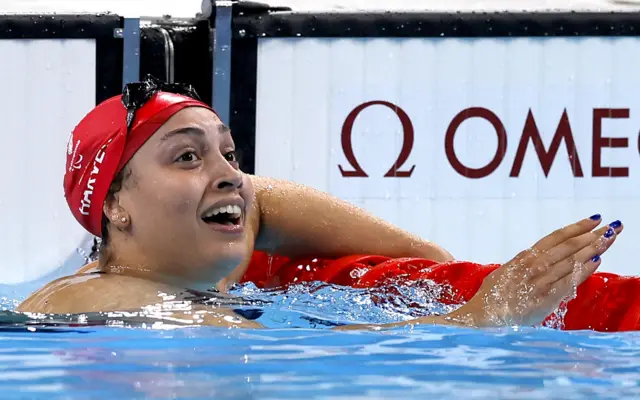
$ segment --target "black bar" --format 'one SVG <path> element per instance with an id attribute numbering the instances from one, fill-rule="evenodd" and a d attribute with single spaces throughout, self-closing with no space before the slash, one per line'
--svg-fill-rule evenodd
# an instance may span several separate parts
<path id="1" fill-rule="evenodd" d="M 241 170 L 252 175 L 255 171 L 255 140 L 256 106 L 257 64 L 257 38 L 240 40 L 233 40 L 233 49 L 231 65 L 232 74 L 231 79 L 230 114 L 230 125 L 238 153 Z"/>
<path id="2" fill-rule="evenodd" d="M 332 38 L 401 37 L 525 37 L 568 36 L 636 36 L 640 33 L 640 13 L 573 13 L 569 12 L 547 13 L 431 13 L 418 12 L 386 13 L 307 13 L 283 12 L 262 15 L 240 16 L 235 19 L 234 36 L 238 38 L 259 37 L 303 37 Z"/>

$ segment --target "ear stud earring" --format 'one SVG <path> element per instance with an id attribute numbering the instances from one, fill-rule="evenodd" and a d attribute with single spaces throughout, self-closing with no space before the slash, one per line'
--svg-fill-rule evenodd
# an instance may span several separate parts
<path id="1" fill-rule="evenodd" d="M 120 219 L 122 223 L 126 223 L 128 221 L 127 217 L 123 217 L 125 216 L 121 217 L 121 219 Z"/>

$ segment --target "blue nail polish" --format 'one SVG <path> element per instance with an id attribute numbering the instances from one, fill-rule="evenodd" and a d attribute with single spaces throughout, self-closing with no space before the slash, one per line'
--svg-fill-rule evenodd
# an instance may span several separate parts
<path id="1" fill-rule="evenodd" d="M 593 257 L 591 261 L 594 262 L 594 263 L 599 261 L 600 260 L 600 256 L 598 255 L 597 255 Z"/>
<path id="2" fill-rule="evenodd" d="M 610 227 L 615 229 L 620 227 L 621 225 L 621 221 L 619 220 L 617 220 L 609 224 Z"/>
<path id="3" fill-rule="evenodd" d="M 599 214 L 595 214 L 590 217 L 591 220 L 597 221 L 601 219 L 601 215 Z"/>
<path id="4" fill-rule="evenodd" d="M 614 230 L 611 228 L 609 228 L 605 233 L 603 236 L 605 237 L 603 238 L 609 238 L 613 236 L 614 234 Z"/>

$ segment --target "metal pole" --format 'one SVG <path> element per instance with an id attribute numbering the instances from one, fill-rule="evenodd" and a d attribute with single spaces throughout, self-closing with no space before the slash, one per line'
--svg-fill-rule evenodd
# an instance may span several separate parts
<path id="1" fill-rule="evenodd" d="M 229 125 L 230 121 L 230 98 L 231 80 L 232 14 L 233 2 L 225 0 L 215 1 L 215 24 L 213 28 L 213 56 L 212 99 L 213 106 L 224 124 Z"/>
<path id="2" fill-rule="evenodd" d="M 174 45 L 170 35 L 166 29 L 159 27 L 158 30 L 162 35 L 164 39 L 165 43 L 165 81 L 169 83 L 174 83 L 175 77 L 174 79 L 175 56 Z"/>
<path id="3" fill-rule="evenodd" d="M 139 18 L 124 18 L 123 39 L 123 59 L 122 82 L 123 86 L 128 83 L 138 81 L 140 80 L 140 22 Z"/>

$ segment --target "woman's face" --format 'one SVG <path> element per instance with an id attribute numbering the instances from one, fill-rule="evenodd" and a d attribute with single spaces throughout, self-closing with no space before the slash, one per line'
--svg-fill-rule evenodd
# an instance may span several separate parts
<path id="1" fill-rule="evenodd" d="M 247 230 L 247 211 L 251 209 L 254 193 L 250 179 L 240 171 L 235 155 L 235 146 L 229 130 L 212 111 L 199 107 L 189 107 L 175 114 L 141 147 L 128 164 L 131 173 L 125 180 L 117 198 L 118 205 L 128 214 L 130 223 L 124 240 L 132 241 L 133 246 L 127 246 L 143 254 L 143 259 L 152 271 L 190 282 L 213 285 L 240 264 L 252 248 Z"/>

